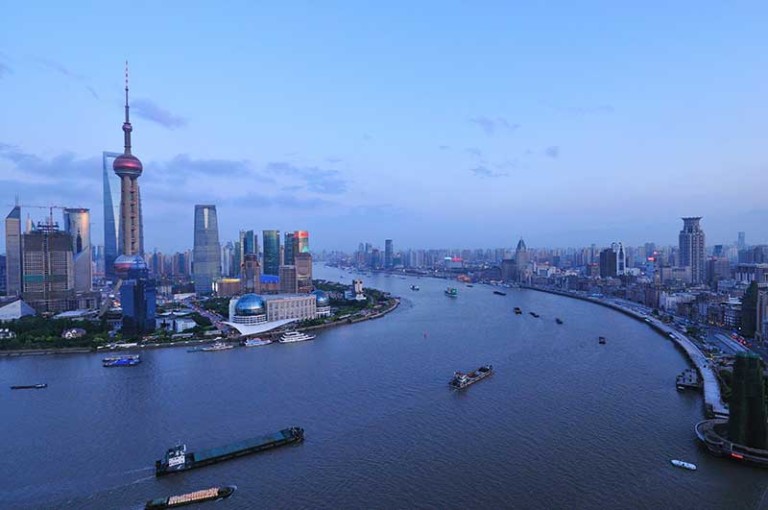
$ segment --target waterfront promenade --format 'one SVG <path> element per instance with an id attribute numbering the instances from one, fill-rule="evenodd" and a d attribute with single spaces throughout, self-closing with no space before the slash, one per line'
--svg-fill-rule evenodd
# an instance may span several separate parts
<path id="1" fill-rule="evenodd" d="M 541 291 L 591 302 L 610 308 L 647 323 L 655 330 L 677 344 L 684 352 L 697 369 L 702 379 L 705 409 L 707 416 L 718 418 L 727 418 L 729 414 L 727 405 L 723 402 L 719 384 L 715 371 L 708 359 L 695 344 L 691 339 L 648 314 L 642 313 L 614 301 L 548 288 L 529 286 L 520 286 L 526 289 Z"/>

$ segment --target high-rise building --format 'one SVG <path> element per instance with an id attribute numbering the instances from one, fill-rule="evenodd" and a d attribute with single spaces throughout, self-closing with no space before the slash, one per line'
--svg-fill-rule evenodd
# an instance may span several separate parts
<path id="1" fill-rule="evenodd" d="M 37 228 L 23 235 L 23 280 L 22 298 L 39 313 L 48 312 L 56 313 L 68 310 L 76 306 L 75 299 L 75 282 L 71 234 L 59 230 L 57 224 L 49 223 L 39 223 Z"/>
<path id="2" fill-rule="evenodd" d="M 691 268 L 691 283 L 696 284 L 704 283 L 705 278 L 705 235 L 700 226 L 701 217 L 683 217 L 684 225 L 679 234 L 679 248 L 680 266 Z"/>
<path id="3" fill-rule="evenodd" d="M 761 359 L 757 354 L 750 352 L 736 354 L 732 380 L 732 393 L 729 402 L 730 411 L 728 425 L 728 437 L 731 441 L 753 448 L 764 449 L 768 448 L 768 428 L 766 422 L 765 392 Z"/>
<path id="4" fill-rule="evenodd" d="M 604 278 L 617 276 L 617 264 L 618 258 L 615 249 L 612 247 L 604 249 L 600 252 L 599 259 L 600 276 Z"/>
<path id="5" fill-rule="evenodd" d="M 307 231 L 299 230 L 294 233 L 295 244 L 294 247 L 294 255 L 300 253 L 310 253 L 309 238 L 309 232 Z"/>
<path id="6" fill-rule="evenodd" d="M 222 248 L 222 253 L 221 257 L 222 265 L 222 276 L 230 278 L 239 273 L 239 271 L 235 271 L 234 267 L 234 244 L 229 240 Z"/>
<path id="7" fill-rule="evenodd" d="M 523 239 L 521 238 L 518 243 L 516 248 L 515 255 L 515 260 L 516 276 L 518 281 L 523 281 L 526 279 L 526 275 L 528 263 L 528 256 L 527 247 Z"/>
<path id="8" fill-rule="evenodd" d="M 240 276 L 242 293 L 256 293 L 260 292 L 260 284 L 261 270 L 257 254 L 253 253 L 248 253 L 244 255 Z"/>
<path id="9" fill-rule="evenodd" d="M 202 295 L 213 293 L 213 282 L 221 277 L 221 253 L 219 241 L 216 205 L 195 205 L 194 231 L 193 273 L 195 292 Z"/>
<path id="10" fill-rule="evenodd" d="M 258 255 L 257 237 L 252 229 L 245 231 L 241 230 L 239 236 L 239 245 L 240 249 L 239 254 L 239 258 L 241 265 L 245 258 L 245 254 L 254 254 Z"/>
<path id="11" fill-rule="evenodd" d="M 385 242 L 384 267 L 387 269 L 391 269 L 394 265 L 393 260 L 394 256 L 393 245 L 393 239 L 386 239 Z"/>
<path id="12" fill-rule="evenodd" d="M 119 248 L 120 254 L 126 256 L 143 255 L 143 238 L 140 194 L 138 179 L 143 171 L 143 166 L 140 160 L 131 153 L 131 138 L 132 126 L 129 119 L 128 82 L 128 75 L 126 66 L 125 101 L 125 119 L 122 129 L 124 133 L 124 153 L 115 158 L 113 165 L 114 172 L 120 177 L 121 185 L 120 212 L 119 221 L 121 246 Z"/>
<path id="13" fill-rule="evenodd" d="M 738 232 L 737 243 L 737 249 L 742 250 L 746 248 L 746 236 L 745 232 Z"/>
<path id="14" fill-rule="evenodd" d="M 5 291 L 8 296 L 17 296 L 22 294 L 22 246 L 21 223 L 21 209 L 17 204 L 7 216 L 5 222 L 5 244 L 6 248 L 5 273 Z"/>
<path id="15" fill-rule="evenodd" d="M 116 275 L 121 279 L 122 283 L 120 290 L 121 304 L 123 315 L 121 332 L 125 335 L 140 335 L 154 331 L 156 326 L 155 320 L 156 314 L 156 289 L 154 281 L 149 278 L 147 265 L 143 259 L 137 255 L 119 257 L 115 267 Z"/>
<path id="16" fill-rule="evenodd" d="M 289 265 L 291 266 L 295 264 L 295 259 L 294 257 L 297 250 L 295 250 L 297 244 L 297 239 L 294 232 L 286 232 L 284 235 L 283 265 Z"/>
<path id="17" fill-rule="evenodd" d="M 262 235 L 263 241 L 263 275 L 279 276 L 280 256 L 280 230 L 264 230 Z"/>
<path id="18" fill-rule="evenodd" d="M 614 276 L 620 276 L 625 275 L 626 271 L 626 265 L 627 257 L 622 242 L 612 243 L 611 247 L 615 254 L 616 260 L 615 265 L 616 271 Z"/>
<path id="19" fill-rule="evenodd" d="M 312 258 L 311 253 L 297 253 L 295 256 L 296 265 L 295 263 L 297 288 L 297 292 L 304 293 L 308 293 L 313 290 L 312 277 Z"/>
<path id="20" fill-rule="evenodd" d="M 92 265 L 90 231 L 90 213 L 89 209 L 81 208 L 66 208 L 64 211 L 64 231 L 68 233 L 72 238 L 72 244 L 74 271 L 74 287 L 76 292 L 87 292 L 91 291 L 92 285 Z"/>
<path id="21" fill-rule="evenodd" d="M 280 293 L 297 293 L 298 291 L 296 266 L 290 265 L 282 265 L 280 268 Z"/>
<path id="22" fill-rule="evenodd" d="M 119 237 L 121 231 L 119 222 L 120 218 L 121 180 L 112 169 L 114 160 L 122 154 L 114 152 L 102 152 L 103 177 L 103 204 L 104 226 L 104 270 L 106 278 L 115 278 L 114 265 L 115 260 L 120 254 L 119 249 L 122 245 L 122 241 Z"/>

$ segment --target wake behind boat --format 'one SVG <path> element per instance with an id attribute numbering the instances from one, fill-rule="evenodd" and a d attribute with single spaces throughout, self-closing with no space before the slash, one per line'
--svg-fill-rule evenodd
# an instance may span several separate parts
<path id="1" fill-rule="evenodd" d="M 279 340 L 280 343 L 292 343 L 312 340 L 317 336 L 295 331 L 288 331 L 281 336 Z"/>

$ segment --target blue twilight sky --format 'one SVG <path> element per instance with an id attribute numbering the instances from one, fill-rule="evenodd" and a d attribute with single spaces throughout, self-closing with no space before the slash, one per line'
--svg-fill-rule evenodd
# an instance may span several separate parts
<path id="1" fill-rule="evenodd" d="M 394 238 L 396 247 L 512 247 L 522 235 L 529 246 L 578 246 L 615 241 L 675 243 L 683 215 L 700 215 L 709 244 L 734 241 L 738 230 L 746 230 L 748 243 L 768 242 L 765 174 L 768 169 L 768 2 L 683 1 L 675 2 L 272 2 L 10 2 L 4 4 L 0 21 L 0 204 L 4 216 L 18 194 L 22 203 L 90 207 L 96 244 L 102 240 L 101 152 L 122 150 L 123 64 L 130 61 L 134 153 L 145 163 L 141 181 L 147 249 L 178 250 L 192 245 L 194 204 L 217 204 L 222 242 L 236 237 L 240 228 L 310 229 L 312 248 L 354 249 L 360 240 L 382 245 L 385 238 Z M 36 218 L 42 209 L 27 209 Z"/>

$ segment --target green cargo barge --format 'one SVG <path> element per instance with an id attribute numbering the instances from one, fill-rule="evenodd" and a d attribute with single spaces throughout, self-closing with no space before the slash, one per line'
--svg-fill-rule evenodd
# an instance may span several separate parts
<path id="1" fill-rule="evenodd" d="M 304 429 L 299 427 L 290 427 L 275 433 L 244 440 L 224 446 L 196 452 L 187 452 L 186 445 L 180 444 L 168 450 L 162 460 L 158 460 L 155 464 L 157 477 L 176 472 L 184 471 L 208 465 L 277 447 L 302 441 L 304 437 Z"/>

